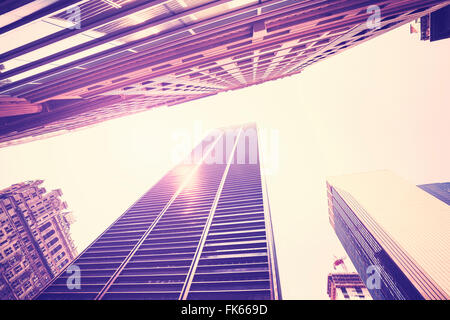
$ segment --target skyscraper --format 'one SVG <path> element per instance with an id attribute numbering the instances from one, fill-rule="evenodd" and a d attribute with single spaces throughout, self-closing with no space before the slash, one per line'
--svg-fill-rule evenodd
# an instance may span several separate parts
<path id="1" fill-rule="evenodd" d="M 327 182 L 329 213 L 330 222 L 357 271 L 374 299 L 449 299 L 450 295 L 450 239 L 448 231 L 450 227 L 450 206 L 431 196 L 416 186 L 387 171 L 377 171 L 329 178 Z"/>
<path id="2" fill-rule="evenodd" d="M 367 289 L 361 279 L 357 273 L 343 272 L 338 273 L 334 272 L 329 274 L 327 278 L 327 293 L 331 300 L 372 300 L 372 299 Z"/>
<path id="3" fill-rule="evenodd" d="M 286 0 L 96 0 L 1 1 L 0 7 L 0 147 L 21 143 L 63 133 L 110 119 L 147 110 L 154 107 L 172 105 L 296 74 L 313 64 L 444 7 L 450 1 L 436 0 L 339 0 L 333 1 L 311 0 L 306 1 Z"/>
<path id="4" fill-rule="evenodd" d="M 270 213 L 264 178 L 261 170 L 257 132 L 255 125 L 248 125 L 213 132 L 201 142 L 183 162 L 176 166 L 136 202 L 85 250 L 73 261 L 72 265 L 48 286 L 38 298 L 43 299 L 280 299 L 281 295 Z"/>
<path id="5" fill-rule="evenodd" d="M 437 183 L 418 185 L 418 187 L 432 195 L 438 199 L 444 202 L 449 205 L 450 205 L 450 182 L 445 182 L 447 183 Z"/>
<path id="6" fill-rule="evenodd" d="M 42 179 L 15 184 L 8 188 L 0 190 L 0 300 L 31 299 L 57 274 L 64 269 L 66 265 L 72 261 L 77 254 L 69 232 L 70 224 L 74 222 L 74 218 L 70 212 L 65 211 L 67 204 L 59 199 L 62 193 L 59 189 L 46 193 L 45 188 L 41 187 Z"/>

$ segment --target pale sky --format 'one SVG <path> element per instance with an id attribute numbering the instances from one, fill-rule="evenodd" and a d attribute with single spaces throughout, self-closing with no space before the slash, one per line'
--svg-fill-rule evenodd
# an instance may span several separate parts
<path id="1" fill-rule="evenodd" d="M 167 108 L 161 108 L 104 123 L 91 128 L 43 140 L 0 149 L 0 188 L 25 180 L 44 179 L 47 190 L 61 188 L 70 209 L 78 220 L 72 227 L 72 236 L 80 252 L 174 165 L 173 154 L 181 142 L 174 137 L 182 133 L 194 139 L 203 138 L 196 133 L 199 126 L 204 130 L 253 121 L 274 140 L 268 145 L 278 163 L 267 178 L 282 289 L 283 299 L 326 299 L 326 276 L 332 269 L 333 255 L 340 257 L 346 255 L 327 220 L 326 176 L 374 170 L 389 169 L 415 184 L 450 181 L 450 39 L 434 43 L 419 41 L 415 35 L 410 35 L 407 25 L 381 36 L 309 67 L 301 74 Z"/>

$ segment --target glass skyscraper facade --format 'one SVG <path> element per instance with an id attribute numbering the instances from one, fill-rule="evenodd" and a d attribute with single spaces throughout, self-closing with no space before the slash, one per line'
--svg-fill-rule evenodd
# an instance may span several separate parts
<path id="1" fill-rule="evenodd" d="M 448 205 L 450 205 L 450 182 L 445 182 L 447 183 L 438 183 L 428 184 L 418 185 L 418 187 L 427 192 L 438 199 L 444 202 Z"/>
<path id="2" fill-rule="evenodd" d="M 168 0 L 164 1 L 134 0 L 62 0 L 20 1 L 2 0 L 0 4 L 0 123 L 0 148 L 58 135 L 94 125 L 101 122 L 163 106 L 172 106 L 220 93 L 299 74 L 310 66 L 447 6 L 447 0 L 336 0 L 332 1 L 314 0 L 303 1 L 293 0 Z"/>
<path id="3" fill-rule="evenodd" d="M 256 125 L 247 125 L 238 127 L 215 131 L 208 136 L 195 148 L 187 159 L 175 167 L 137 201 L 85 250 L 41 294 L 37 299 L 281 299 L 274 241 L 264 177 L 261 171 Z M 71 271 L 74 265 L 80 270 L 80 287 L 75 289 L 68 284 L 73 277 Z"/>
<path id="4" fill-rule="evenodd" d="M 428 195 L 420 189 L 387 171 L 377 171 L 330 178 L 327 183 L 329 214 L 330 222 L 343 246 L 373 298 L 393 300 L 448 299 L 450 294 L 449 263 L 450 259 L 448 229 L 450 225 L 450 206 Z"/>
<path id="5" fill-rule="evenodd" d="M 327 293 L 331 300 L 372 300 L 372 299 L 367 289 L 358 274 L 353 272 L 335 272 L 328 274 L 327 280 Z"/>

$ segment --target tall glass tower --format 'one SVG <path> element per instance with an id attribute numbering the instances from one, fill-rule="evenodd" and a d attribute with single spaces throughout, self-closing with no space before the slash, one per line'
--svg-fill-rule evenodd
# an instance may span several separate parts
<path id="1" fill-rule="evenodd" d="M 366 285 L 373 299 L 401 300 L 406 299 L 421 300 L 450 299 L 450 239 L 449 235 L 450 219 L 450 206 L 425 192 L 416 186 L 387 171 L 376 171 L 329 178 L 327 182 L 329 213 L 330 222 L 361 278 Z"/>
<path id="2" fill-rule="evenodd" d="M 213 131 L 192 152 L 185 160 L 170 171 L 123 214 L 61 273 L 40 295 L 39 299 L 281 299 L 276 257 L 272 228 L 264 177 L 261 171 L 257 130 L 255 124 Z"/>

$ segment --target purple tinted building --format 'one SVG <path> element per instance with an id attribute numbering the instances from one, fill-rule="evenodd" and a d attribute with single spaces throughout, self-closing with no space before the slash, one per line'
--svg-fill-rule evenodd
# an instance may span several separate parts
<path id="1" fill-rule="evenodd" d="M 328 274 L 327 280 L 327 293 L 331 300 L 372 300 L 372 299 L 365 285 L 362 281 L 360 277 L 357 273 L 349 272 L 335 272 Z"/>
<path id="2" fill-rule="evenodd" d="M 0 148 L 64 133 L 111 119 L 148 110 L 160 106 L 171 106 L 229 90 L 233 90 L 297 74 L 312 65 L 448 5 L 450 1 L 436 0 L 337 0 L 333 1 L 313 0 L 304 1 L 290 0 L 74 0 L 11 1 L 0 1 L 0 121 Z"/>
<path id="3" fill-rule="evenodd" d="M 398 300 L 448 300 L 450 296 L 450 240 L 447 229 L 450 225 L 450 206 L 428 194 L 416 186 L 388 171 L 375 171 L 331 177 L 327 180 L 329 219 L 331 224 L 362 280 L 366 285 L 373 299 Z"/>
<path id="4" fill-rule="evenodd" d="M 281 295 L 270 215 L 264 177 L 261 170 L 256 126 L 248 125 L 225 130 L 218 130 L 208 136 L 196 147 L 188 158 L 169 172 L 122 215 L 102 234 L 64 271 L 42 293 L 37 299 L 281 299 Z M 79 288 L 73 288 L 74 275 L 71 271 L 80 268 Z"/>

